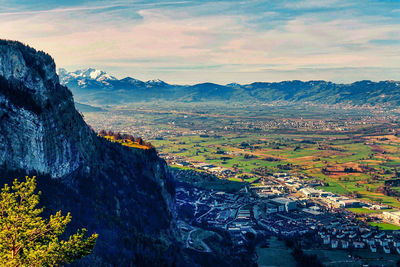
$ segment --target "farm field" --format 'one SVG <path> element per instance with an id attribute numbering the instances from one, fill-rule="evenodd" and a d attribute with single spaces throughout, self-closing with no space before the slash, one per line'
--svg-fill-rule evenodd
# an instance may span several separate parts
<path id="1" fill-rule="evenodd" d="M 236 175 L 229 178 L 232 182 L 238 182 L 259 185 L 258 177 L 278 172 L 288 172 L 322 182 L 320 188 L 338 194 L 351 196 L 374 203 L 400 208 L 400 183 L 395 181 L 400 175 L 400 131 L 398 113 L 390 111 L 335 106 L 329 107 L 304 105 L 294 106 L 277 104 L 261 105 L 226 104 L 214 102 L 210 103 L 176 103 L 172 106 L 168 103 L 140 103 L 106 112 L 85 114 L 85 118 L 96 131 L 103 129 L 139 136 L 152 144 L 163 157 L 171 157 L 192 163 L 204 163 L 232 170 Z M 137 143 L 129 142 L 125 145 L 140 147 Z"/>
<path id="2" fill-rule="evenodd" d="M 325 186 L 319 187 L 331 192 L 344 195 L 354 195 L 361 199 L 400 208 L 400 203 L 395 196 L 385 195 L 382 189 L 386 181 L 392 179 L 397 176 L 400 153 L 400 149 L 394 141 L 398 137 L 390 135 L 376 139 L 369 136 L 358 135 L 356 138 L 345 135 L 328 136 L 314 135 L 274 134 L 250 134 L 246 136 L 230 134 L 223 136 L 188 136 L 176 137 L 164 140 L 149 140 L 161 152 L 175 155 L 187 159 L 192 162 L 206 162 L 217 166 L 236 169 L 249 177 L 261 167 L 269 173 L 280 172 L 288 172 L 301 174 L 323 181 Z M 230 180 L 252 183 L 257 178 L 241 179 L 240 174 L 235 178 Z M 395 187 L 395 194 L 399 190 Z"/>
<path id="3" fill-rule="evenodd" d="M 370 223 L 370 225 L 374 226 L 378 226 L 380 230 L 400 230 L 400 226 L 387 223 Z"/>

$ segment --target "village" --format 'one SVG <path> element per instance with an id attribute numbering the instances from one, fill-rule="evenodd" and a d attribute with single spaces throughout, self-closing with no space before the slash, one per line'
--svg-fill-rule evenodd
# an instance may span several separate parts
<path id="1" fill-rule="evenodd" d="M 104 110 L 104 112 L 85 113 L 85 119 L 93 129 L 97 131 L 104 130 L 111 130 L 125 134 L 129 134 L 149 140 L 165 139 L 184 136 L 211 135 L 218 133 L 274 131 L 292 129 L 300 132 L 313 130 L 327 132 L 332 131 L 345 132 L 353 129 L 361 125 L 373 125 L 385 121 L 399 119 L 391 113 L 379 112 L 374 112 L 373 115 L 368 115 L 352 117 L 342 117 L 331 119 L 327 118 L 323 119 L 305 118 L 280 118 L 268 117 L 261 119 L 257 117 L 253 118 L 234 116 L 229 118 L 229 123 L 219 121 L 225 119 L 224 115 L 215 115 L 212 120 L 206 126 L 202 118 L 206 117 L 201 108 L 189 107 L 191 108 L 186 111 L 169 110 L 171 111 L 146 109 L 145 107 L 135 107 L 131 109 L 116 109 Z M 341 108 L 346 109 L 346 105 L 342 105 L 333 109 Z M 355 108 L 350 106 L 347 108 L 352 110 Z M 173 114 L 172 117 L 165 115 Z"/>

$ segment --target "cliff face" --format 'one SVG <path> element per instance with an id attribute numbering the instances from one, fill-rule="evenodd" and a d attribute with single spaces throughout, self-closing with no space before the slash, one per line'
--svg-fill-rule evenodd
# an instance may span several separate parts
<path id="1" fill-rule="evenodd" d="M 118 144 L 110 143 L 96 135 L 85 123 L 81 116 L 75 109 L 71 92 L 65 87 L 60 85 L 55 69 L 55 64 L 50 56 L 16 42 L 0 41 L 0 177 L 2 183 L 14 178 L 9 176 L 16 173 L 21 174 L 32 172 L 38 173 L 38 183 L 43 195 L 43 203 L 47 208 L 48 213 L 59 210 L 72 212 L 71 232 L 78 227 L 86 227 L 90 231 L 99 233 L 99 239 L 93 254 L 79 263 L 81 265 L 153 266 L 181 264 L 177 256 L 180 246 L 176 235 L 174 201 L 174 183 L 168 171 L 165 162 L 159 158 L 154 150 L 145 150 L 126 148 Z"/>
<path id="2" fill-rule="evenodd" d="M 37 53 L 33 50 L 16 43 L 3 42 L 0 46 L 0 112 L 1 116 L 0 149 L 0 162 L 6 162 L 11 167 L 48 173 L 53 177 L 61 177 L 75 170 L 93 153 L 93 149 L 88 151 L 87 147 L 93 146 L 94 138 L 80 116 L 74 109 L 72 94 L 64 87 L 59 85 L 54 62 L 51 57 L 43 53 Z"/>

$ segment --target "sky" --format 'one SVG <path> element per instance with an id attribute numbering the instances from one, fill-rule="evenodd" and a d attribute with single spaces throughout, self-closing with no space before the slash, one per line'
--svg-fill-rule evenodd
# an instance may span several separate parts
<path id="1" fill-rule="evenodd" d="M 119 78 L 130 76 L 141 80 L 160 79 L 170 83 L 191 84 L 202 82 L 214 82 L 222 84 L 234 82 L 243 84 L 258 81 L 307 80 L 327 80 L 344 83 L 360 80 L 400 80 L 400 0 L 252 0 L 248 1 L 170 0 L 119 0 L 115 1 L 65 0 L 0 0 L 0 38 L 18 40 L 53 56 L 58 68 L 65 68 L 70 71 L 91 67 L 103 70 Z"/>

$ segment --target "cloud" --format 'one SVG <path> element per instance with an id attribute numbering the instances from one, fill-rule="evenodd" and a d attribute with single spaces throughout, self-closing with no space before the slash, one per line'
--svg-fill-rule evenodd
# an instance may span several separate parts
<path id="1" fill-rule="evenodd" d="M 382 79 L 399 78 L 393 70 L 399 68 L 400 52 L 397 45 L 400 39 L 399 23 L 384 15 L 355 14 L 352 6 L 359 2 L 347 1 L 319 1 L 253 1 L 105 1 L 35 10 L 31 10 L 29 5 L 17 10 L 11 5 L 0 12 L 0 37 L 20 40 L 53 55 L 58 66 L 70 69 L 85 67 L 95 67 L 110 71 L 117 76 L 133 75 L 141 79 L 161 78 L 168 81 L 190 83 L 208 80 L 222 82 L 275 79 L 298 79 L 301 75 L 314 79 L 358 80 L 368 74 Z M 344 12 L 336 12 L 337 5 L 342 8 Z M 357 73 L 367 68 L 367 72 Z"/>
<path id="2" fill-rule="evenodd" d="M 345 7 L 351 5 L 351 1 L 335 0 L 303 0 L 299 1 L 290 1 L 284 5 L 286 8 L 301 9 L 313 9 L 313 10 L 321 8 L 330 8 L 334 7 L 335 9 Z"/>

